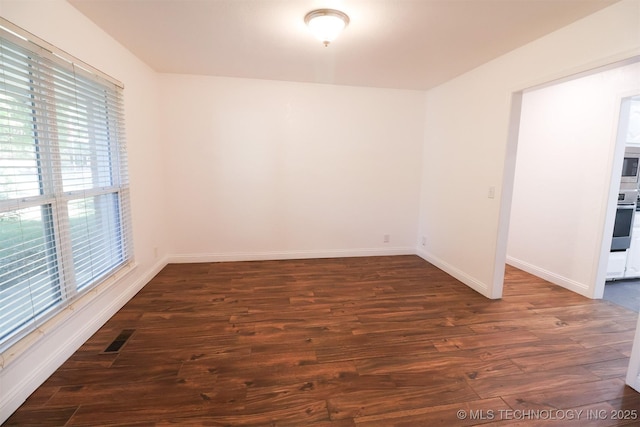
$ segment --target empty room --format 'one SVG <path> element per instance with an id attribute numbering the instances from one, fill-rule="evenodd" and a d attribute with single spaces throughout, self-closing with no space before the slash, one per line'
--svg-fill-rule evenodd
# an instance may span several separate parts
<path id="1" fill-rule="evenodd" d="M 612 239 L 616 237 L 618 184 L 628 168 L 621 132 L 626 105 L 640 94 L 640 0 L 422 0 L 0 0 L 0 424 L 25 426 L 158 425 L 264 426 L 537 425 L 634 425 L 640 417 L 640 342 L 637 311 L 603 299 Z"/>

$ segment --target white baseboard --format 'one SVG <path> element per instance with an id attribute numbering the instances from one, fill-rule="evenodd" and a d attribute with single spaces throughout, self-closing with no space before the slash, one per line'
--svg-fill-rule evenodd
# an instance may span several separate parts
<path id="1" fill-rule="evenodd" d="M 12 357 L 5 357 L 0 372 L 0 424 L 7 420 L 19 406 L 88 339 L 155 276 L 168 263 L 166 258 L 156 263 L 146 273 L 142 273 L 133 281 L 124 279 L 110 284 L 98 292 L 90 292 L 75 303 L 68 313 L 63 312 L 59 318 L 54 317 L 46 327 L 41 328 L 31 336 L 25 337 L 29 340 L 28 347 L 17 344 L 21 349 L 17 352 L 12 348 L 6 351 Z"/>
<path id="2" fill-rule="evenodd" d="M 421 248 L 417 248 L 416 254 L 428 262 L 432 264 L 484 296 L 488 298 L 491 298 L 489 291 L 489 286 L 464 272 L 456 267 L 433 255 Z"/>
<path id="3" fill-rule="evenodd" d="M 219 253 L 197 254 L 175 254 L 169 256 L 169 262 L 174 263 L 224 262 L 239 261 L 283 260 L 292 259 L 333 258 L 350 257 L 373 256 L 415 255 L 416 251 L 414 247 L 394 247 L 392 248 L 378 248 L 356 249 L 312 251 L 276 251 L 254 252 Z"/>
<path id="4" fill-rule="evenodd" d="M 590 290 L 588 285 L 565 277 L 558 274 L 508 255 L 507 257 L 506 263 L 519 269 L 541 278 L 549 282 L 565 288 L 572 291 L 589 298 L 594 298 L 590 294 Z"/>

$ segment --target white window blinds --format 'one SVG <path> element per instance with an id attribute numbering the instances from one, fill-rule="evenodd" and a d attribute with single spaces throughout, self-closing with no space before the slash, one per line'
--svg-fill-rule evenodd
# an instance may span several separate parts
<path id="1" fill-rule="evenodd" d="M 123 135 L 122 89 L 76 64 L 7 31 L 0 29 L 0 349 L 9 345 L 28 333 L 131 260 L 132 254 L 126 156 Z"/>

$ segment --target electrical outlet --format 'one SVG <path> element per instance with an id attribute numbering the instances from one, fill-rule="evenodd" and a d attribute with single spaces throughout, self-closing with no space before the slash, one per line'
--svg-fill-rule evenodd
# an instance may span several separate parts
<path id="1" fill-rule="evenodd" d="M 493 199 L 495 198 L 495 188 L 494 186 L 490 186 L 488 192 L 488 198 Z"/>
<path id="2" fill-rule="evenodd" d="M 383 237 L 383 242 L 385 243 L 389 243 L 390 241 L 390 236 L 389 234 L 385 234 Z"/>

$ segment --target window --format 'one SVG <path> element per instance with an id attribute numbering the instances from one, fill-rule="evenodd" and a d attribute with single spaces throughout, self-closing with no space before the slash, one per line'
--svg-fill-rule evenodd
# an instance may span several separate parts
<path id="1" fill-rule="evenodd" d="M 116 84 L 90 71 L 88 67 L 63 58 L 11 32 L 0 30 L 0 348 L 8 346 L 35 328 L 129 262 L 132 256 L 129 220 L 128 185 L 123 137 L 122 89 Z"/>

